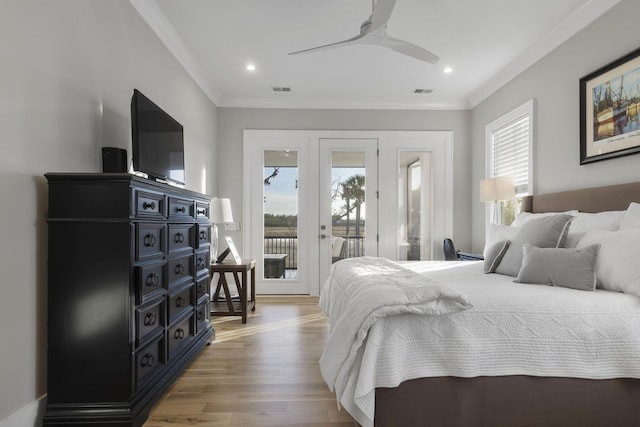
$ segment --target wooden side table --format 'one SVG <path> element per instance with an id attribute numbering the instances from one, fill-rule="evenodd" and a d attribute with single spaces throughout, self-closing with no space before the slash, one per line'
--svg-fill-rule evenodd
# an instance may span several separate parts
<path id="1" fill-rule="evenodd" d="M 213 294 L 211 304 L 211 316 L 242 316 L 242 323 L 247 323 L 247 318 L 248 310 L 255 311 L 256 298 L 255 297 L 255 260 L 251 259 L 243 259 L 240 264 L 232 263 L 211 263 L 211 274 L 219 273 L 219 276 L 215 292 Z M 236 299 L 232 298 L 226 278 L 226 273 L 232 273 L 240 296 Z M 219 294 L 221 289 L 224 289 L 225 301 L 219 301 Z M 251 296 L 248 300 L 247 287 L 250 285 L 251 291 Z M 248 272 L 250 272 L 250 284 L 247 280 Z"/>

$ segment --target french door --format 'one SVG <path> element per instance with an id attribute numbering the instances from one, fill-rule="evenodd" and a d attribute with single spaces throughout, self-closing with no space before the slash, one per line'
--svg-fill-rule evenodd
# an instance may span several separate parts
<path id="1" fill-rule="evenodd" d="M 452 131 L 319 131 L 245 130 L 243 150 L 243 257 L 256 259 L 256 293 L 261 294 L 319 294 L 332 264 L 344 258 L 367 255 L 382 256 L 395 260 L 419 260 L 442 259 L 442 240 L 452 235 L 453 202 Z"/>
<path id="2" fill-rule="evenodd" d="M 319 237 L 319 278 L 321 285 L 325 281 L 331 264 L 345 258 L 369 255 L 375 257 L 378 253 L 378 189 L 377 162 L 378 140 L 370 138 L 319 138 L 319 210 L 320 220 L 318 229 Z"/>

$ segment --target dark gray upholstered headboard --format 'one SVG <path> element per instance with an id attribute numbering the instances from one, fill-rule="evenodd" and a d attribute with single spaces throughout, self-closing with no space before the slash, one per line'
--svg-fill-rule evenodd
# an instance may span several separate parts
<path id="1" fill-rule="evenodd" d="M 631 202 L 640 202 L 640 182 L 631 183 L 552 193 L 539 195 L 527 196 L 523 199 L 522 211 L 535 213 L 550 212 L 560 212 L 570 210 L 578 210 L 582 212 L 588 212 L 592 213 L 606 211 L 626 210 Z"/>

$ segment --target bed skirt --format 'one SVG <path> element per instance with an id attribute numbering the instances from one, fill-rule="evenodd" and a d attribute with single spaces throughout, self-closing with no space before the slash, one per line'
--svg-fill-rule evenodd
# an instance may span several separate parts
<path id="1" fill-rule="evenodd" d="M 568 378 L 547 378 L 524 376 L 466 378 L 450 377 L 422 378 L 407 381 L 395 388 L 376 388 L 375 411 L 375 427 L 410 426 L 457 426 L 464 427 L 487 426 L 546 426 L 570 427 L 575 426 L 640 426 L 640 379 L 621 379 L 599 380 Z"/>

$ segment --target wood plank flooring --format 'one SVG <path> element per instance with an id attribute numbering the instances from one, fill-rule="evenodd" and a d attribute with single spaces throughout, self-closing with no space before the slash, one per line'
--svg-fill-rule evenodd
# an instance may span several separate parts
<path id="1" fill-rule="evenodd" d="M 353 427 L 357 425 L 346 411 L 338 409 L 334 394 L 329 391 L 320 374 L 318 362 L 328 335 L 328 323 L 318 308 L 318 297 L 258 297 L 256 311 L 250 315 L 247 324 L 242 324 L 240 317 L 212 317 L 217 339 L 183 373 L 152 411 L 144 427 L 209 426 L 294 426 L 317 427 Z"/>

